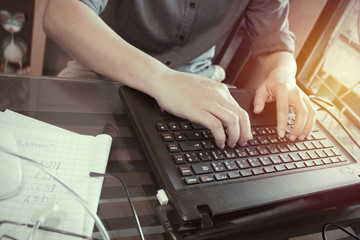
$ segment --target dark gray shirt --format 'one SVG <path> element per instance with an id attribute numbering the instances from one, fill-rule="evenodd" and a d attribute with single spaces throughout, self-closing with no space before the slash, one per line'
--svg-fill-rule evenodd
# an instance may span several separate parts
<path id="1" fill-rule="evenodd" d="M 275 51 L 285 51 L 294 52 L 294 36 L 289 30 L 287 17 L 289 5 L 287 0 L 81 0 L 103 18 L 106 23 L 125 40 L 134 46 L 158 59 L 172 68 L 182 65 L 202 54 L 213 46 L 219 44 L 223 41 L 240 18 L 245 18 L 246 27 L 251 38 L 251 49 L 254 56 Z"/>

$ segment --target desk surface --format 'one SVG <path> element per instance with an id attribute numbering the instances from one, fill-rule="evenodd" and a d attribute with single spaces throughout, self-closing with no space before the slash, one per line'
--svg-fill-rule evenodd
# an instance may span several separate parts
<path id="1" fill-rule="evenodd" d="M 156 182 L 133 130 L 129 119 L 125 112 L 118 93 L 119 84 L 109 82 L 89 80 L 74 80 L 45 77 L 31 77 L 0 74 L 0 110 L 9 109 L 69 130 L 81 134 L 96 135 L 104 132 L 114 138 L 106 171 L 121 178 L 128 189 L 139 217 L 146 239 L 165 239 L 164 231 L 155 214 L 155 206 L 159 204 L 155 196 L 158 189 Z M 125 195 L 121 187 L 110 179 L 105 179 L 99 203 L 98 213 L 107 228 L 112 239 L 138 239 L 134 220 Z M 343 219 L 350 214 L 352 219 L 360 216 L 358 208 L 339 212 L 339 218 Z M 347 141 L 352 151 L 357 151 L 343 133 L 340 137 Z M 302 221 L 295 221 L 292 228 L 296 229 Z M 101 237 L 95 230 L 94 237 Z M 259 239 L 258 235 L 253 239 Z"/>

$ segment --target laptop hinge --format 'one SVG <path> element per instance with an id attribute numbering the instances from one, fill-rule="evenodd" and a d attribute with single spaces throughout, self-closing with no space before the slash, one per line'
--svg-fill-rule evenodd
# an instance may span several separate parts
<path id="1" fill-rule="evenodd" d="M 201 224 L 201 228 L 204 229 L 208 228 L 213 227 L 213 223 L 211 219 L 212 213 L 210 209 L 207 205 L 203 205 L 201 206 L 197 206 L 198 212 L 199 210 Z"/>

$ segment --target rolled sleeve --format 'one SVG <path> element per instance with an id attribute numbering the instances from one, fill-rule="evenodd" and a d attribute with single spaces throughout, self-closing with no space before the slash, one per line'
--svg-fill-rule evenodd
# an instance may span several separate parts
<path id="1" fill-rule="evenodd" d="M 99 15 L 105 8 L 108 2 L 108 0 L 81 0 L 81 2 L 82 2 L 92 9 L 95 13 Z"/>
<path id="2" fill-rule="evenodd" d="M 251 49 L 252 53 L 255 57 L 264 54 L 279 51 L 287 51 L 293 53 L 295 52 L 295 36 L 289 29 L 288 17 L 289 9 L 289 2 L 286 0 L 253 0 L 251 3 L 246 13 L 246 22 L 249 35 L 251 39 Z"/>

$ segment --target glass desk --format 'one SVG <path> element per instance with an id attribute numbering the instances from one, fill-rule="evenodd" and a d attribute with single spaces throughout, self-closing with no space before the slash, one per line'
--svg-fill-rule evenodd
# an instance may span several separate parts
<path id="1" fill-rule="evenodd" d="M 40 120 L 80 134 L 95 135 L 102 133 L 109 134 L 113 139 L 108 163 L 106 171 L 120 178 L 128 189 L 139 217 L 146 240 L 153 239 L 160 240 L 165 238 L 164 230 L 157 218 L 155 211 L 158 202 L 155 196 L 158 189 L 157 184 L 134 132 L 130 121 L 124 109 L 118 93 L 119 84 L 97 80 L 78 80 L 46 77 L 21 76 L 0 74 L 0 110 L 9 109 Z M 302 218 L 276 225 L 269 223 L 268 227 L 260 225 L 241 233 L 244 239 L 287 239 L 293 237 L 321 231 L 321 223 L 336 220 L 343 220 L 346 224 L 356 226 L 360 215 L 360 209 L 357 205 L 350 207 L 334 209 L 330 212 L 323 212 L 306 219 Z M 111 239 L 139 239 L 131 210 L 122 187 L 111 179 L 104 179 L 98 210 L 98 214 L 108 231 Z M 358 151 L 351 142 L 347 142 L 354 152 Z M 94 237 L 102 238 L 95 227 Z M 343 135 L 346 142 L 345 134 Z"/>

